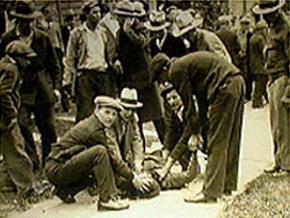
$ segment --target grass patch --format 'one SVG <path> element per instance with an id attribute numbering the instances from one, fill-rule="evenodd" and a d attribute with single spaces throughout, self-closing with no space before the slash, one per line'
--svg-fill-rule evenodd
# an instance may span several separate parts
<path id="1" fill-rule="evenodd" d="M 286 218 L 290 217 L 290 175 L 285 173 L 286 174 L 274 175 L 267 175 L 263 174 L 248 184 L 245 189 L 243 193 L 240 194 L 233 199 L 226 203 L 225 207 L 224 207 L 220 217 L 225 218 Z"/>

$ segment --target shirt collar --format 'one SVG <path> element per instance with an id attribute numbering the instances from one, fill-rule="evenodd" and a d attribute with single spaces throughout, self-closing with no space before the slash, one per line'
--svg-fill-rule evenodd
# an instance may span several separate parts
<path id="1" fill-rule="evenodd" d="M 83 25 L 84 30 L 87 32 L 91 32 L 96 33 L 98 30 L 98 24 L 96 27 L 94 31 L 90 30 L 87 25 L 87 22 L 84 22 Z"/>
<path id="2" fill-rule="evenodd" d="M 16 60 L 11 57 L 12 56 L 7 55 L 8 60 L 12 63 L 15 64 L 16 64 Z"/>
<path id="3" fill-rule="evenodd" d="M 164 30 L 164 34 L 161 40 L 158 38 L 157 37 L 156 44 L 157 46 L 161 51 L 163 47 L 168 34 L 168 31 L 166 30 Z"/>
<path id="4" fill-rule="evenodd" d="M 184 107 L 183 104 L 177 112 L 176 110 L 176 114 L 178 118 L 182 121 L 183 121 L 183 115 Z"/>

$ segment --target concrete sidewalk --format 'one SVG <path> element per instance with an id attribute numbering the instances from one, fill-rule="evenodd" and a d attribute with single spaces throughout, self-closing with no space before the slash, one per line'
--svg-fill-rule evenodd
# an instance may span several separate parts
<path id="1" fill-rule="evenodd" d="M 221 201 L 215 204 L 192 204 L 184 203 L 183 198 L 189 192 L 198 192 L 201 188 L 202 184 L 202 180 L 197 180 L 186 189 L 161 192 L 160 196 L 150 200 L 139 200 L 131 201 L 130 210 L 115 212 L 98 212 L 96 202 L 98 198 L 90 198 L 87 194 L 83 193 L 77 196 L 77 203 L 70 205 L 63 204 L 56 198 L 46 201 L 36 205 L 31 209 L 23 213 L 16 213 L 8 217 L 14 218 L 92 218 L 96 217 L 101 218 L 172 218 L 180 217 L 185 218 L 216 218 L 222 209 L 225 202 Z M 241 148 L 239 184 L 239 189 L 237 193 L 242 192 L 246 184 L 262 173 L 263 169 L 271 164 L 272 156 L 272 152 L 271 139 L 268 118 L 268 108 L 253 110 L 251 104 L 247 104 L 244 119 L 242 144 Z"/>

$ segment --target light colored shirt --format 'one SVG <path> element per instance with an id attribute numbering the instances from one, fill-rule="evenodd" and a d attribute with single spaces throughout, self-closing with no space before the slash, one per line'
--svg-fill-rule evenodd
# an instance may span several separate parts
<path id="1" fill-rule="evenodd" d="M 87 26 L 85 23 L 85 36 L 87 40 L 86 49 L 87 51 L 85 60 L 79 68 L 79 69 L 94 70 L 101 71 L 105 72 L 108 66 L 105 59 L 105 44 L 103 40 L 103 38 L 100 31 L 98 27 L 94 30 L 96 31 L 91 31 Z"/>

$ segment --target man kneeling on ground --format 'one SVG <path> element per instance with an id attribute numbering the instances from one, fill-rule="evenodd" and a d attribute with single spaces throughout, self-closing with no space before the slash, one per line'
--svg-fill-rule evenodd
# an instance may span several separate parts
<path id="1" fill-rule="evenodd" d="M 147 169 L 144 169 L 144 142 L 141 136 L 139 123 L 138 125 L 139 119 L 136 111 L 144 105 L 138 101 L 138 94 L 136 89 L 124 88 L 121 93 L 120 97 L 117 101 L 122 105 L 123 109 L 120 111 L 120 115 L 117 120 L 115 127 L 116 139 L 119 146 L 122 158 L 131 169 L 133 173 L 140 177 L 140 184 L 134 184 L 133 182 L 126 177 L 120 176 L 116 178 L 117 187 L 119 188 L 126 197 L 135 198 L 150 198 L 154 197 L 158 195 L 160 191 L 160 187 L 157 181 L 155 180 Z M 136 187 L 141 186 L 142 189 Z"/>
<path id="2" fill-rule="evenodd" d="M 127 209 L 129 206 L 128 202 L 120 200 L 115 183 L 114 173 L 118 173 L 129 180 L 135 185 L 137 189 L 143 190 L 146 185 L 140 177 L 136 176 L 120 157 L 118 149 L 115 143 L 110 136 L 110 129 L 116 120 L 118 113 L 122 108 L 115 99 L 105 96 L 100 96 L 95 99 L 96 106 L 96 110 L 90 117 L 85 119 L 79 123 L 62 137 L 57 144 L 54 145 L 48 159 L 46 166 L 46 173 L 48 178 L 56 187 L 56 195 L 65 203 L 71 203 L 75 202 L 74 195 L 86 187 L 97 183 L 99 191 L 99 199 L 98 206 L 99 210 L 118 210 Z"/>

